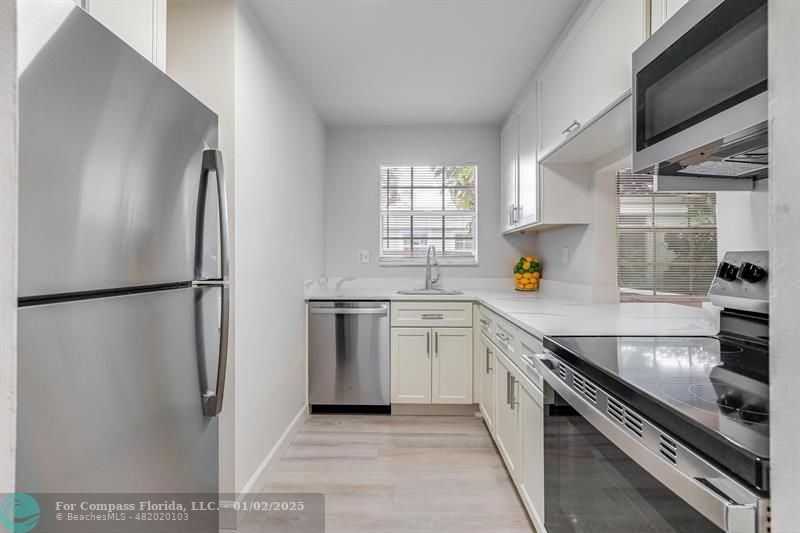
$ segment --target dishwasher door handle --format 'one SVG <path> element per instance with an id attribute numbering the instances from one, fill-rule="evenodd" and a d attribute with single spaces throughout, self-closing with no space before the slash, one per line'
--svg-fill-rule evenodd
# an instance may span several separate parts
<path id="1" fill-rule="evenodd" d="M 373 308 L 315 308 L 313 307 L 309 309 L 310 314 L 342 315 L 369 315 L 386 316 L 388 311 L 388 307 L 384 306 L 383 307 Z"/>

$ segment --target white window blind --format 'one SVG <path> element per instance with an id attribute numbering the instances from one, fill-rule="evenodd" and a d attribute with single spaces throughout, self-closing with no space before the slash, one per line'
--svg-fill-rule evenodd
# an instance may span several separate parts
<path id="1" fill-rule="evenodd" d="M 653 176 L 620 173 L 617 177 L 617 229 L 618 257 L 617 278 L 623 300 L 663 299 L 674 300 L 705 299 L 715 273 L 717 262 L 717 241 L 716 196 L 712 193 L 653 193 Z"/>
<path id="2" fill-rule="evenodd" d="M 384 166 L 380 167 L 381 193 L 381 263 L 411 263 L 424 261 L 428 246 L 433 244 L 441 263 L 477 263 L 477 165 L 443 165 L 439 166 Z"/>

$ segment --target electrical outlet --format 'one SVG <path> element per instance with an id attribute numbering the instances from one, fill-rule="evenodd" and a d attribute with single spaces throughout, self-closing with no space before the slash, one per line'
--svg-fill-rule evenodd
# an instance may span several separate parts
<path id="1" fill-rule="evenodd" d="M 357 262 L 360 263 L 369 263 L 370 261 L 370 252 L 367 250 L 361 250 L 357 251 Z"/>
<path id="2" fill-rule="evenodd" d="M 562 247 L 561 260 L 562 258 L 562 264 L 567 264 L 569 261 L 569 257 L 570 253 L 568 247 Z"/>

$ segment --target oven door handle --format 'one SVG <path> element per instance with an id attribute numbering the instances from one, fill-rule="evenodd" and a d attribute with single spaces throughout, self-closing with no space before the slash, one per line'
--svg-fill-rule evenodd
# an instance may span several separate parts
<path id="1" fill-rule="evenodd" d="M 760 531 L 758 516 L 758 497 L 743 486 L 726 476 L 701 457 L 682 447 L 681 452 L 686 454 L 679 463 L 691 464 L 691 472 L 686 472 L 676 465 L 663 458 L 602 412 L 602 406 L 606 404 L 607 393 L 599 387 L 597 391 L 598 403 L 594 403 L 568 385 L 567 381 L 559 376 L 559 364 L 563 364 L 553 355 L 544 353 L 535 355 L 532 362 L 546 383 L 586 420 L 630 458 L 726 533 L 756 533 Z M 565 365 L 570 370 L 563 374 L 570 378 L 574 372 L 569 366 Z M 727 494 L 732 490 L 740 494 L 734 497 Z M 713 483 L 714 478 L 722 483 Z M 724 483 L 725 491 L 719 486 Z M 655 427 L 648 421 L 649 426 Z"/>

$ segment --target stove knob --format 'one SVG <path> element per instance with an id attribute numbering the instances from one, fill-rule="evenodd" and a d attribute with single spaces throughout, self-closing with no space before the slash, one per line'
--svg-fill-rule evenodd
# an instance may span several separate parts
<path id="1" fill-rule="evenodd" d="M 743 262 L 738 269 L 738 277 L 741 279 L 750 283 L 755 283 L 766 277 L 767 273 L 765 269 L 749 262 Z"/>
<path id="2" fill-rule="evenodd" d="M 732 281 L 736 279 L 739 272 L 739 267 L 727 262 L 722 261 L 720 264 L 717 271 L 717 276 L 723 280 Z"/>

